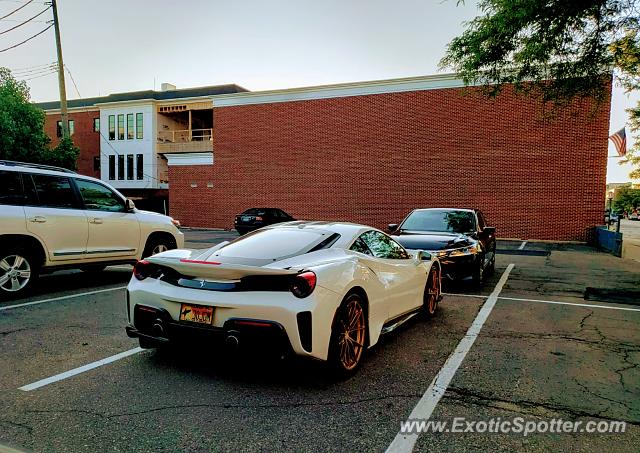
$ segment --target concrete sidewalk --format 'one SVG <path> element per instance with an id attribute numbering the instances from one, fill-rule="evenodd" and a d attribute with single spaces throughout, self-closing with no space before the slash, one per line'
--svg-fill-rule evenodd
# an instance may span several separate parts
<path id="1" fill-rule="evenodd" d="M 621 225 L 620 232 L 623 233 L 622 258 L 634 260 L 640 262 L 640 221 L 622 220 Z"/>

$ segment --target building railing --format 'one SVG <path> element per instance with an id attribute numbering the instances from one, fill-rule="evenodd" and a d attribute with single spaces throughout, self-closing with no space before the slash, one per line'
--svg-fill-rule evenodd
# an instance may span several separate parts
<path id="1" fill-rule="evenodd" d="M 157 136 L 158 143 L 182 143 L 193 142 L 212 141 L 212 128 L 207 129 L 176 130 L 166 130 L 158 131 L 158 138 Z"/>

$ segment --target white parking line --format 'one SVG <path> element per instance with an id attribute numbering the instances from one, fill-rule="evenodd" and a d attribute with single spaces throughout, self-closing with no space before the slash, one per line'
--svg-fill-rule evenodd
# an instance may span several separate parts
<path id="1" fill-rule="evenodd" d="M 57 382 L 82 373 L 96 368 L 116 361 L 144 351 L 141 347 L 137 347 L 132 349 L 98 361 L 55 375 L 21 387 L 18 389 L 26 392 L 37 389 L 55 382 Z"/>
<path id="2" fill-rule="evenodd" d="M 471 294 L 449 293 L 443 292 L 442 295 L 451 296 L 455 296 L 473 298 L 481 298 L 486 299 L 490 296 Z"/>
<path id="3" fill-rule="evenodd" d="M 517 301 L 539 303 L 562 305 L 571 305 L 581 307 L 606 309 L 627 311 L 640 312 L 640 308 L 633 308 L 592 304 L 557 301 L 553 301 L 537 299 L 521 298 L 508 297 L 504 296 L 499 296 L 498 299 L 503 300 Z M 443 295 L 450 296 L 454 296 L 472 298 L 487 298 L 490 296 L 471 294 L 449 293 L 442 293 Z"/>
<path id="4" fill-rule="evenodd" d="M 477 338 L 483 325 L 487 319 L 496 303 L 497 299 L 515 264 L 509 264 L 491 294 L 483 305 L 467 332 L 431 383 L 429 387 L 409 416 L 408 420 L 428 420 L 432 414 L 436 406 L 446 391 L 457 370 Z M 386 452 L 412 452 L 419 434 L 405 434 L 399 431 Z"/>
<path id="5" fill-rule="evenodd" d="M 106 292 L 114 291 L 124 289 L 127 287 L 122 285 L 121 287 L 111 288 L 81 293 L 74 294 L 48 299 L 29 302 L 25 303 L 6 306 L 0 307 L 0 311 L 18 308 L 28 306 L 42 304 L 71 298 L 84 296 Z"/>
<path id="6" fill-rule="evenodd" d="M 523 241 L 519 247 L 518 250 L 523 250 L 525 247 L 527 243 L 527 241 Z"/>
<path id="7" fill-rule="evenodd" d="M 520 298 L 506 297 L 499 297 L 500 300 L 521 301 L 526 302 L 543 303 L 547 304 L 564 305 L 568 305 L 591 308 L 598 308 L 614 310 L 631 311 L 640 312 L 640 308 L 633 308 L 612 306 L 608 306 L 595 304 L 577 303 L 557 301 L 551 301 L 535 299 Z"/>

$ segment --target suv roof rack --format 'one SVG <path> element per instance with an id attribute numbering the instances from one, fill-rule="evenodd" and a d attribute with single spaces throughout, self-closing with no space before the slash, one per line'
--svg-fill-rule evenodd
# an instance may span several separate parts
<path id="1" fill-rule="evenodd" d="M 0 165 L 11 166 L 20 166 L 30 168 L 46 170 L 62 172 L 76 174 L 76 172 L 65 168 L 48 165 L 32 163 L 28 163 L 16 161 L 6 160 L 0 160 Z"/>

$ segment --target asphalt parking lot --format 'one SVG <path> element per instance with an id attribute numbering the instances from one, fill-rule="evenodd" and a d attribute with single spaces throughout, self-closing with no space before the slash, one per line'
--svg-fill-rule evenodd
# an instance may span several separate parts
<path id="1" fill-rule="evenodd" d="M 138 350 L 136 341 L 126 337 L 124 287 L 130 278 L 130 266 L 117 266 L 93 276 L 70 270 L 43 277 L 35 294 L 24 300 L 0 302 L 0 443 L 32 451 L 356 451 L 384 451 L 390 447 L 399 451 L 544 450 L 599 450 L 636 451 L 640 442 L 640 327 L 640 263 L 622 260 L 581 245 L 560 245 L 502 241 L 499 246 L 495 273 L 480 292 L 465 285 L 448 285 L 437 317 L 412 321 L 386 337 L 367 355 L 358 375 L 345 382 L 329 380 L 318 364 L 294 361 L 280 362 L 248 356 L 222 361 L 217 351 L 187 350 L 177 355 Z M 399 435 L 400 424 L 414 416 L 440 420 L 464 417 L 468 420 L 523 417 L 532 420 L 614 420 L 627 422 L 626 433 L 604 434 L 578 432 L 569 434 L 422 433 L 419 437 Z M 187 231 L 188 247 L 207 247 L 235 235 L 223 232 Z"/>

